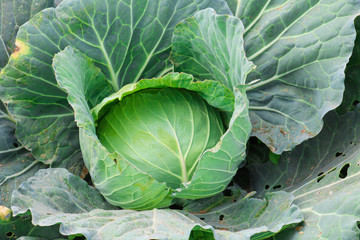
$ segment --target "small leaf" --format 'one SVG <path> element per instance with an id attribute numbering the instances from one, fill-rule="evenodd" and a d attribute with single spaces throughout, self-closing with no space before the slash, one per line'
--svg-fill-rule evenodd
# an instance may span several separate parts
<path id="1" fill-rule="evenodd" d="M 269 159 L 272 163 L 277 164 L 278 164 L 279 160 L 281 155 L 276 154 L 272 152 L 269 152 L 268 157 L 269 155 Z"/>

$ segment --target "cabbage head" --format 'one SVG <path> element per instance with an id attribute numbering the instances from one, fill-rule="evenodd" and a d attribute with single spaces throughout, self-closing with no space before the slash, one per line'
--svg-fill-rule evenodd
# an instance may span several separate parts
<path id="1" fill-rule="evenodd" d="M 112 106 L 110 111 L 98 122 L 97 133 L 101 143 L 106 147 L 109 152 L 115 152 L 141 171 L 149 174 L 157 181 L 166 183 L 168 187 L 175 189 L 180 187 L 182 183 L 188 183 L 191 179 L 203 152 L 215 146 L 224 132 L 223 124 L 219 112 L 211 106 L 195 92 L 171 88 L 161 88 L 159 89 L 148 89 L 137 92 L 125 97 L 122 101 Z"/>

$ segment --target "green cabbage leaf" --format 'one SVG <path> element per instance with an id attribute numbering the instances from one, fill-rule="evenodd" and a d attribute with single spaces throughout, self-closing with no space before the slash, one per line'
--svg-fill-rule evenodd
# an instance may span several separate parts
<path id="1" fill-rule="evenodd" d="M 310 239 L 318 236 L 324 239 L 358 239 L 360 235 L 358 224 L 360 217 L 358 200 L 360 196 L 359 186 L 360 180 L 360 152 L 359 148 L 360 140 L 360 111 L 359 106 L 355 110 L 340 116 L 334 111 L 326 115 L 324 128 L 318 136 L 298 146 L 291 152 L 282 154 L 278 165 L 273 164 L 257 154 L 252 154 L 247 157 L 251 162 L 248 166 L 250 173 L 252 189 L 258 192 L 258 196 L 262 196 L 267 192 L 282 190 L 294 194 L 294 203 L 299 206 L 304 215 L 304 222 L 295 228 L 288 230 L 278 235 L 273 239 Z"/>

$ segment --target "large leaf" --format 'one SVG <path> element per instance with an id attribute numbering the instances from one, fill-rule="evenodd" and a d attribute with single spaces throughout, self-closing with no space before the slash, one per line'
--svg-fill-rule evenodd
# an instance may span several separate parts
<path id="1" fill-rule="evenodd" d="M 298 223 L 303 220 L 302 214 L 299 208 L 292 203 L 293 199 L 293 195 L 285 192 L 268 193 L 264 199 L 251 198 L 254 193 L 247 194 L 238 187 L 229 187 L 226 194 L 231 196 L 224 196 L 223 193 L 207 199 L 202 199 L 190 202 L 184 206 L 184 210 L 190 212 L 216 229 L 220 229 L 219 234 L 221 236 L 237 239 L 248 237 L 252 239 L 264 239 L 288 227 Z"/>
<path id="2" fill-rule="evenodd" d="M 33 222 L 35 225 L 46 226 L 53 225 L 57 223 L 61 223 L 60 232 L 65 235 L 82 234 L 88 239 L 143 239 L 188 239 L 193 228 L 197 226 L 203 226 L 206 228 L 212 228 L 193 216 L 186 217 L 181 212 L 169 210 L 160 210 L 156 209 L 148 211 L 117 210 L 103 199 L 100 193 L 86 184 L 86 182 L 68 172 L 64 169 L 47 169 L 40 171 L 32 178 L 22 184 L 18 190 L 13 195 L 13 204 L 12 208 L 15 215 L 30 210 L 33 216 Z"/>
<path id="3" fill-rule="evenodd" d="M 296 148 L 290 153 L 283 153 L 277 166 L 269 162 L 261 164 L 254 161 L 249 166 L 253 189 L 261 193 L 282 189 L 295 194 L 294 203 L 300 207 L 305 217 L 305 222 L 294 230 L 279 235 L 278 239 L 310 239 L 315 236 L 324 239 L 359 239 L 360 233 L 356 222 L 360 220 L 359 204 L 360 194 L 360 134 L 360 114 L 358 107 L 355 112 L 350 112 L 339 117 L 335 112 L 329 113 L 325 118 L 324 129 L 316 138 L 309 140 Z"/>
<path id="4" fill-rule="evenodd" d="M 1 30 L 0 35 L 0 69 L 4 67 L 7 63 L 10 56 L 16 49 L 15 44 L 15 37 L 19 27 L 43 9 L 54 6 L 54 0 L 2 0 L 0 6 L 0 26 Z"/>
<path id="5" fill-rule="evenodd" d="M 14 135 L 15 131 L 15 125 L 14 120 L 8 113 L 5 105 L 0 101 L 0 171 L 0 205 L 10 207 L 10 198 L 12 191 L 20 185 L 22 181 L 26 180 L 28 177 L 33 176 L 38 169 L 43 167 L 44 165 L 34 159 L 29 151 L 26 150 L 17 140 Z"/>
<path id="6" fill-rule="evenodd" d="M 32 156 L 31 152 L 25 149 L 18 141 L 15 136 L 15 126 L 16 126 L 14 118 L 8 113 L 6 105 L 0 101 L 0 197 L 0 205 L 10 207 L 10 197 L 14 189 L 15 189 L 24 181 L 35 174 L 37 170 L 47 167 L 46 165 L 37 160 Z M 80 175 L 81 171 L 84 166 L 83 161 L 66 161 L 59 163 L 53 163 L 51 167 L 58 167 L 60 166 L 65 167 L 75 174 Z"/>
<path id="7" fill-rule="evenodd" d="M 15 119 L 13 119 L 7 111 L 6 107 L 0 100 L 0 187 L 0 205 L 10 206 L 10 196 L 13 190 L 19 186 L 22 181 L 26 180 L 29 176 L 33 176 L 38 169 L 41 168 L 41 164 L 33 158 L 29 152 L 19 143 L 15 137 Z M 5 66 L 11 53 L 15 51 L 15 37 L 20 26 L 44 8 L 51 7 L 54 5 L 53 1 L 45 0 L 2 0 L 0 6 L 0 25 L 1 29 L 0 36 L 0 69 Z"/>
<path id="8" fill-rule="evenodd" d="M 360 103 L 360 17 L 355 18 L 355 26 L 357 35 L 356 37 L 355 44 L 352 55 L 346 67 L 345 76 L 346 76 L 345 83 L 345 89 L 343 101 L 341 105 L 337 109 L 337 113 L 344 113 L 350 110 L 354 110 L 357 104 Z"/>
<path id="9" fill-rule="evenodd" d="M 257 235 L 257 239 L 263 239 L 257 234 L 273 230 L 279 230 L 287 224 L 301 221 L 301 215 L 297 207 L 291 204 L 291 194 L 281 193 L 269 194 L 269 198 L 265 201 L 260 199 L 238 198 L 239 202 L 234 204 L 232 200 L 229 206 L 218 207 L 217 211 L 223 211 L 228 218 L 226 211 L 230 212 L 232 203 L 236 211 L 245 211 L 239 221 L 244 221 L 243 227 L 247 230 L 235 232 L 220 230 L 214 230 L 212 226 L 208 225 L 193 215 L 185 212 L 167 209 L 163 210 L 155 209 L 146 211 L 116 210 L 102 199 L 101 194 L 89 186 L 82 180 L 63 169 L 46 169 L 38 172 L 34 177 L 23 183 L 13 195 L 13 204 L 12 208 L 15 214 L 26 212 L 29 208 L 33 216 L 33 223 L 40 226 L 49 226 L 60 223 L 60 232 L 65 235 L 83 234 L 88 240 L 95 239 L 180 239 L 188 240 L 193 230 L 192 237 L 199 236 L 200 231 L 209 233 L 208 239 L 213 239 L 212 234 L 218 240 L 234 239 L 243 240 L 249 240 Z M 210 223 L 213 216 L 217 219 L 213 221 L 216 226 L 219 217 L 217 212 L 199 215 L 201 217 L 206 217 Z M 259 217 L 258 221 L 254 220 L 250 225 L 245 222 L 247 217 L 251 218 L 255 213 Z M 276 208 L 277 215 L 273 218 L 270 209 Z M 269 223 L 269 227 L 261 225 Z M 266 234 L 261 237 L 269 236 Z M 225 224 L 227 220 L 223 219 Z"/>
<path id="10" fill-rule="evenodd" d="M 90 0 L 63 1 L 56 9 L 47 9 L 38 14 L 20 28 L 16 41 L 17 50 L 10 58 L 9 63 L 3 70 L 0 76 L 0 97 L 6 103 L 18 123 L 17 136 L 19 140 L 27 149 L 31 150 L 38 160 L 48 163 L 79 158 L 78 131 L 73 120 L 73 112 L 66 100 L 66 93 L 57 86 L 51 65 L 53 56 L 67 45 L 73 46 L 94 60 L 103 71 L 115 90 L 119 89 L 124 83 L 135 82 L 144 76 L 151 77 L 161 75 L 172 69 L 167 60 L 169 55 L 171 35 L 176 24 L 183 19 L 193 15 L 197 10 L 211 7 L 222 13 L 230 13 L 226 2 L 222 0 L 213 1 L 209 0 L 142 0 L 138 1 Z"/>
<path id="11" fill-rule="evenodd" d="M 227 0 L 234 14 L 242 20 L 245 28 L 244 37 L 245 49 L 248 59 L 258 67 L 248 75 L 248 82 L 258 79 L 262 80 L 248 88 L 247 94 L 250 101 L 250 116 L 253 126 L 253 134 L 259 138 L 277 154 L 291 149 L 305 140 L 318 134 L 323 126 L 322 118 L 330 110 L 338 106 L 341 102 L 344 89 L 344 71 L 354 45 L 355 34 L 353 22 L 355 17 L 360 13 L 360 0 L 342 0 L 338 1 L 328 0 L 300 0 L 296 1 L 286 0 L 277 1 L 263 0 L 236 1 L 232 0 Z"/>
<path id="12" fill-rule="evenodd" d="M 241 22 L 238 18 L 226 15 L 217 15 L 213 9 L 207 9 L 197 13 L 194 17 L 186 19 L 176 26 L 172 41 L 173 48 L 171 54 L 171 60 L 174 62 L 176 71 L 190 73 L 200 80 L 210 79 L 220 81 L 230 89 L 239 84 L 245 84 L 247 75 L 255 66 L 246 59 L 245 55 L 243 37 L 244 28 Z"/>

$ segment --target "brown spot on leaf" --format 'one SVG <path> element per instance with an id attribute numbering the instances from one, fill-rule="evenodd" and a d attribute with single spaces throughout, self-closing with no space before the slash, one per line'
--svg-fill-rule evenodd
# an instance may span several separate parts
<path id="1" fill-rule="evenodd" d="M 16 40 L 15 43 L 16 47 L 14 53 L 12 53 L 11 57 L 15 59 L 16 59 L 21 55 L 26 55 L 30 53 L 30 47 L 25 44 L 26 43 L 20 40 Z"/>
<path id="2" fill-rule="evenodd" d="M 226 228 L 218 228 L 216 229 L 228 231 L 230 229 Z M 219 223 L 220 223 L 220 222 L 219 221 Z"/>
<path id="3" fill-rule="evenodd" d="M 291 177 L 290 179 L 289 177 L 286 181 L 286 185 L 289 186 L 291 185 L 292 181 Z"/>
<path id="4" fill-rule="evenodd" d="M 286 132 L 282 129 L 280 129 L 280 131 L 284 136 L 288 134 L 288 132 Z"/>
<path id="5" fill-rule="evenodd" d="M 89 172 L 87 168 L 85 167 L 84 166 L 81 172 L 80 177 L 80 178 L 84 179 Z"/>
<path id="6" fill-rule="evenodd" d="M 297 231 L 301 231 L 303 228 L 303 226 L 298 226 L 294 229 Z"/>

